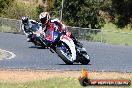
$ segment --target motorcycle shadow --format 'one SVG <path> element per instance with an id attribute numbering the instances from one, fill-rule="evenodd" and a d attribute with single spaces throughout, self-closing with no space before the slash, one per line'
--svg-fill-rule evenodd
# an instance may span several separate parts
<path id="1" fill-rule="evenodd" d="M 31 46 L 28 48 L 32 48 L 43 49 L 47 49 L 47 48 L 39 46 Z"/>
<path id="2" fill-rule="evenodd" d="M 83 66 L 81 65 L 85 66 L 87 66 L 80 63 L 75 63 L 71 65 L 80 65 Z M 65 64 L 56 64 L 59 65 L 69 65 L 67 64 L 63 63 Z M 93 65 L 89 63 L 90 64 L 86 64 L 89 66 L 90 65 Z"/>

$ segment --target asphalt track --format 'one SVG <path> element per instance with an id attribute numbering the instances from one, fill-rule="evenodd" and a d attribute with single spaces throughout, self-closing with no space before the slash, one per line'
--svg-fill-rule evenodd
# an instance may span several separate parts
<path id="1" fill-rule="evenodd" d="M 2 49 L 10 51 L 14 53 L 15 53 L 16 57 L 12 59 L 6 59 L 0 60 L 0 69 L 32 69 L 55 70 L 81 70 L 81 68 L 92 71 L 107 71 L 126 72 L 132 72 L 132 46 L 128 46 L 114 45 L 107 44 L 94 42 L 81 41 L 86 49 L 91 58 L 91 61 L 89 65 L 73 64 L 75 65 L 66 65 L 55 53 L 51 53 L 48 49 L 41 49 L 34 47 L 35 46 L 31 43 L 26 42 L 26 36 L 24 35 L 8 33 L 0 33 L 0 49 Z"/>

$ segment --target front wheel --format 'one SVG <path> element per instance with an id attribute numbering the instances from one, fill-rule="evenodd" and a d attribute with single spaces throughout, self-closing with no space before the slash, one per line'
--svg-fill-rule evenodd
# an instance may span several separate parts
<path id="1" fill-rule="evenodd" d="M 69 47 L 66 43 L 62 42 L 60 47 L 58 47 L 57 46 L 56 51 L 58 55 L 66 64 L 71 65 L 75 62 L 72 60 L 72 55 L 71 51 Z"/>
<path id="2" fill-rule="evenodd" d="M 83 55 L 80 59 L 80 63 L 84 65 L 85 65 L 89 64 L 90 60 L 88 55 Z"/>
<path id="3" fill-rule="evenodd" d="M 84 48 L 80 48 L 82 49 L 79 49 L 78 56 L 79 54 L 79 62 L 84 65 L 85 65 L 89 64 L 90 60 L 90 58 L 85 49 Z"/>
<path id="4" fill-rule="evenodd" d="M 41 38 L 38 37 L 34 39 L 34 44 L 40 46 L 44 48 L 46 48 L 46 44 L 44 42 Z"/>

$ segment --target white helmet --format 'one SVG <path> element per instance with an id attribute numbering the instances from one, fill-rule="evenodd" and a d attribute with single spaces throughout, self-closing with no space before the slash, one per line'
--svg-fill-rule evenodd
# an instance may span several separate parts
<path id="1" fill-rule="evenodd" d="M 42 12 L 39 16 L 39 18 L 42 24 L 46 25 L 49 21 L 50 20 L 50 16 L 48 12 Z"/>

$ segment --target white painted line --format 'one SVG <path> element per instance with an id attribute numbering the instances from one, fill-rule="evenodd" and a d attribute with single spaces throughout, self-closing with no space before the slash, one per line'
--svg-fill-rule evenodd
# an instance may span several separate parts
<path id="1" fill-rule="evenodd" d="M 6 52 L 11 54 L 11 56 L 5 59 L 11 59 L 16 57 L 16 55 L 12 52 L 4 50 Z"/>
<path id="2" fill-rule="evenodd" d="M 10 56 L 8 57 L 3 58 L 5 59 L 12 59 L 16 57 L 16 55 L 12 52 L 6 50 L 2 50 L 2 51 L 10 54 Z M 0 48 L 0 50 L 1 50 L 1 49 Z"/>

